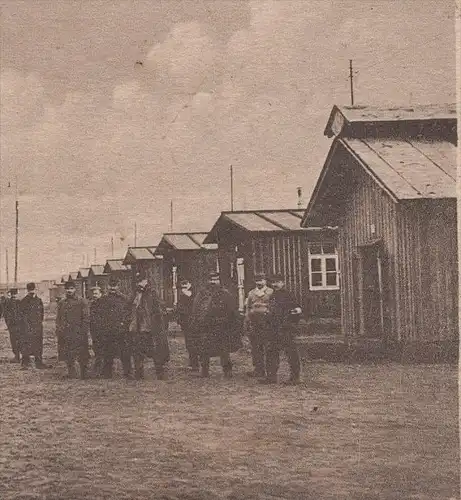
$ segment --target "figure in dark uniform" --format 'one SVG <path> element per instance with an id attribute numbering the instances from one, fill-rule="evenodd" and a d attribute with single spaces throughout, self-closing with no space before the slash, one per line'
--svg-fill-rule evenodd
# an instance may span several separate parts
<path id="1" fill-rule="evenodd" d="M 52 367 L 43 363 L 43 331 L 44 309 L 42 300 L 37 296 L 35 283 L 27 283 L 27 294 L 20 302 L 21 317 L 20 348 L 22 355 L 22 369 L 27 369 L 30 364 L 30 357 L 34 356 L 35 366 L 39 369 L 50 368 Z"/>
<path id="2" fill-rule="evenodd" d="M 290 379 L 284 384 L 293 385 L 297 385 L 300 381 L 300 360 L 298 350 L 295 342 L 296 334 L 295 324 L 299 321 L 300 316 L 302 312 L 294 297 L 285 287 L 285 281 L 283 275 L 276 275 L 271 279 L 273 291 L 269 303 L 269 318 L 271 329 L 271 335 L 267 343 L 267 373 L 266 378 L 260 380 L 261 383 L 269 384 L 273 384 L 277 383 L 277 374 L 280 363 L 280 351 L 284 351 L 287 357 L 290 369 Z"/>
<path id="3" fill-rule="evenodd" d="M 237 351 L 241 346 L 241 337 L 238 325 L 237 311 L 232 296 L 220 283 L 219 273 L 211 273 L 208 282 L 197 294 L 194 300 L 191 317 L 190 340 L 190 346 L 199 353 L 202 377 L 209 377 L 210 357 L 220 357 L 221 364 L 225 378 L 230 378 L 232 374 L 232 363 L 230 354 Z"/>
<path id="4" fill-rule="evenodd" d="M 94 376 L 98 377 L 102 374 L 103 356 L 102 340 L 103 332 L 103 323 L 104 319 L 101 310 L 101 300 L 102 294 L 100 286 L 96 286 L 91 289 L 92 293 L 92 299 L 90 303 L 90 334 L 92 342 L 92 348 L 95 357 L 94 361 L 93 370 Z"/>
<path id="5" fill-rule="evenodd" d="M 159 298 L 144 274 L 138 272 L 136 290 L 130 304 L 130 312 L 128 332 L 125 337 L 123 360 L 125 377 L 131 377 L 131 360 L 133 356 L 135 379 L 144 379 L 144 361 L 146 357 L 151 357 L 154 361 L 157 378 L 162 381 L 165 377 L 165 366 L 169 359 L 170 353 L 164 316 Z"/>
<path id="6" fill-rule="evenodd" d="M 6 325 L 9 332 L 11 346 L 14 356 L 12 363 L 19 363 L 21 355 L 20 348 L 20 335 L 21 323 L 20 302 L 17 296 L 18 292 L 17 288 L 13 288 L 8 291 L 8 296 L 4 303 L 3 309 L 3 313 Z"/>
<path id="7" fill-rule="evenodd" d="M 56 331 L 58 343 L 58 359 L 66 362 L 68 370 L 68 378 L 75 378 L 77 374 L 75 364 L 77 360 L 80 368 L 80 377 L 85 380 L 86 376 L 88 360 L 89 360 L 89 307 L 86 300 L 76 296 L 76 289 L 75 284 L 71 279 L 65 283 L 66 297 L 59 302 L 58 306 L 56 322 Z"/>
<path id="8" fill-rule="evenodd" d="M 102 377 L 107 378 L 111 378 L 113 374 L 113 364 L 115 358 L 121 358 L 122 362 L 126 362 L 122 355 L 123 351 L 122 347 L 129 325 L 130 302 L 119 290 L 119 281 L 115 278 L 111 278 L 108 287 L 108 293 L 100 299 L 100 303 L 99 312 L 101 316 L 101 347 L 103 359 Z"/>
<path id="9" fill-rule="evenodd" d="M 195 296 L 190 281 L 186 280 L 182 280 L 180 284 L 180 291 L 178 295 L 178 301 L 177 310 L 179 323 L 183 332 L 185 340 L 185 345 L 189 355 L 189 367 L 195 372 L 199 372 L 199 357 L 198 353 L 191 344 L 190 339 L 190 325 L 193 302 Z"/>

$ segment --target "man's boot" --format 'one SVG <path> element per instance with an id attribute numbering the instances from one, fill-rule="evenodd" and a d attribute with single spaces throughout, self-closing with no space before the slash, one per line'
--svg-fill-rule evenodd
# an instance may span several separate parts
<path id="1" fill-rule="evenodd" d="M 35 367 L 38 369 L 48 369 L 52 368 L 51 366 L 44 363 L 43 364 L 42 358 L 38 357 L 36 357 L 35 360 Z"/>
<path id="2" fill-rule="evenodd" d="M 67 364 L 68 372 L 65 378 L 72 379 L 76 378 L 77 376 L 77 374 L 74 362 L 68 362 Z"/>
<path id="3" fill-rule="evenodd" d="M 80 379 L 83 380 L 87 379 L 87 364 L 85 363 L 79 363 L 80 369 Z"/>
<path id="4" fill-rule="evenodd" d="M 21 370 L 28 370 L 30 366 L 30 358 L 29 356 L 25 356 L 23 355 L 21 363 Z"/>

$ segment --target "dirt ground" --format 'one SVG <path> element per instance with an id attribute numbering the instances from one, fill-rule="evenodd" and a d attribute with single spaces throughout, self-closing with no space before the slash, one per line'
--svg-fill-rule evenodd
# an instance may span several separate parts
<path id="1" fill-rule="evenodd" d="M 143 381 L 125 381 L 118 372 L 113 380 L 68 381 L 61 379 L 66 369 L 56 362 L 52 319 L 46 322 L 46 357 L 56 367 L 47 371 L 20 371 L 18 365 L 7 363 L 10 356 L 8 334 L 0 322 L 0 496 L 1 500 L 110 499 L 226 500 L 390 499 L 445 500 L 458 498 L 459 477 L 457 367 L 448 365 L 401 366 L 396 364 L 353 365 L 304 361 L 302 386 L 297 387 L 261 386 L 245 376 L 251 362 L 246 351 L 234 355 L 235 375 L 233 380 L 224 380 L 216 362 L 209 381 L 194 377 L 187 371 L 183 339 L 171 338 L 172 358 L 167 381 L 155 381 L 151 362 L 147 367 L 147 379 Z M 284 360 L 280 379 L 288 377 Z"/>

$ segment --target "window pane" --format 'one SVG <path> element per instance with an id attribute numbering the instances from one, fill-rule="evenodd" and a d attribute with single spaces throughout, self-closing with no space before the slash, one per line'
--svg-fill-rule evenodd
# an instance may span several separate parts
<path id="1" fill-rule="evenodd" d="M 322 248 L 320 244 L 310 244 L 309 246 L 309 250 L 310 254 L 313 254 L 318 255 L 322 253 Z"/>
<path id="2" fill-rule="evenodd" d="M 336 259 L 332 258 L 326 258 L 326 271 L 336 271 Z"/>
<path id="3" fill-rule="evenodd" d="M 326 254 L 334 254 L 336 253 L 336 249 L 334 244 L 332 243 L 325 243 L 321 246 L 323 246 L 323 253 Z"/>
<path id="4" fill-rule="evenodd" d="M 311 268 L 312 272 L 320 272 L 321 270 L 321 259 L 317 258 L 313 258 L 312 260 L 311 258 Z"/>
<path id="5" fill-rule="evenodd" d="M 322 273 L 312 273 L 311 276 L 311 281 L 312 279 L 311 286 L 313 287 L 317 287 L 322 286 Z"/>
<path id="6" fill-rule="evenodd" d="M 327 287 L 328 286 L 336 286 L 337 284 L 337 274 L 335 273 L 327 273 L 326 280 Z"/>

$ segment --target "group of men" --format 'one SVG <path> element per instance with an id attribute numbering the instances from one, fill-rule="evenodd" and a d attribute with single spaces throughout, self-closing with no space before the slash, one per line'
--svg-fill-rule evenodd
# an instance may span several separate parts
<path id="1" fill-rule="evenodd" d="M 296 335 L 295 324 L 299 321 L 302 311 L 292 294 L 286 289 L 284 277 L 279 274 L 272 276 L 270 288 L 266 275 L 262 274 L 255 277 L 255 288 L 250 291 L 246 299 L 243 326 L 243 333 L 247 335 L 250 341 L 254 371 L 248 373 L 250 377 L 255 377 L 263 384 L 277 384 L 277 373 L 279 368 L 281 350 L 286 353 L 290 369 L 290 378 L 284 383 L 296 386 L 300 380 L 300 359 L 295 341 Z M 219 283 L 219 275 L 212 274 L 208 285 L 195 296 L 190 282 L 186 280 L 181 282 L 177 308 L 179 323 L 185 335 L 186 348 L 189 354 L 189 363 L 192 371 L 199 371 L 201 365 L 203 376 L 207 376 L 209 368 L 209 356 L 220 356 L 222 366 L 225 376 L 231 376 L 232 366 L 230 354 L 241 347 L 241 335 L 234 335 L 242 330 L 231 295 Z M 220 347 L 219 340 L 225 338 L 225 342 Z M 203 344 L 205 338 L 205 350 Z"/>
<path id="2" fill-rule="evenodd" d="M 231 354 L 242 348 L 242 333 L 246 333 L 250 340 L 254 370 L 247 374 L 258 378 L 261 383 L 276 384 L 281 350 L 286 352 L 291 372 L 288 384 L 299 384 L 300 363 L 295 341 L 295 324 L 302 313 L 292 295 L 286 290 L 283 276 L 272 276 L 270 288 L 265 275 L 256 277 L 256 287 L 248 293 L 243 323 L 232 295 L 221 285 L 218 273 L 211 273 L 208 282 L 196 292 L 189 281 L 182 281 L 177 308 L 178 321 L 184 334 L 190 369 L 207 378 L 210 374 L 210 358 L 219 357 L 225 378 L 231 378 L 233 369 Z M 125 378 L 143 379 L 144 375 L 144 362 L 146 358 L 153 358 L 157 380 L 165 379 L 165 368 L 170 358 L 168 338 L 168 324 L 162 303 L 145 275 L 138 273 L 135 293 L 130 299 L 119 292 L 119 281 L 111 278 L 106 295 L 98 286 L 93 288 L 91 301 L 77 296 L 75 283 L 69 280 L 65 285 L 65 297 L 58 302 L 56 329 L 59 359 L 67 364 L 67 377 L 72 378 L 79 376 L 83 379 L 89 375 L 90 343 L 94 354 L 92 376 L 111 379 L 115 359 L 120 358 Z M 27 369 L 33 356 L 37 368 L 49 368 L 42 361 L 44 308 L 33 283 L 28 283 L 26 296 L 20 302 L 17 298 L 17 290 L 10 290 L 10 297 L 5 301 L 2 309 L 10 336 L 15 362 L 21 362 L 22 368 Z"/>

